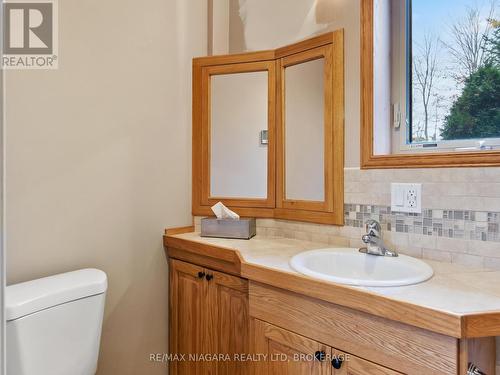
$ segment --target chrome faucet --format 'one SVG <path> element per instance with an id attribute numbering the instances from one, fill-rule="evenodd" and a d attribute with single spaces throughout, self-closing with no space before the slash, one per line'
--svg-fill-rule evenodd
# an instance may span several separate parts
<path id="1" fill-rule="evenodd" d="M 366 226 L 367 234 L 362 236 L 362 240 L 366 245 L 366 247 L 360 248 L 359 251 L 363 253 L 380 256 L 384 256 L 397 257 L 399 254 L 395 251 L 389 250 L 385 245 L 382 239 L 381 230 L 381 225 L 375 220 L 371 219 L 366 222 Z"/>

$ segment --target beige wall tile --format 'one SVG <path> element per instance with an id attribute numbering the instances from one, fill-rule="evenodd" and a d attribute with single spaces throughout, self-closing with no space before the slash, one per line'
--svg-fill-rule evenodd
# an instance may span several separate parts
<path id="1" fill-rule="evenodd" d="M 397 251 L 402 254 L 410 256 L 417 258 L 422 258 L 423 254 L 423 252 L 422 248 L 411 246 L 407 246 L 409 247 L 396 247 L 396 251 Z"/>
<path id="2" fill-rule="evenodd" d="M 409 247 L 410 243 L 409 242 L 409 236 L 407 233 L 403 233 L 388 231 L 384 231 L 383 234 L 383 238 L 386 243 L 395 247 Z"/>
<path id="3" fill-rule="evenodd" d="M 494 270 L 500 270 L 500 258 L 494 258 L 484 257 L 484 262 L 483 264 L 484 268 Z"/>
<path id="4" fill-rule="evenodd" d="M 308 241 L 312 241 L 312 234 L 309 232 L 298 231 L 294 231 L 293 233 L 293 237 L 291 238 L 294 238 L 298 240 Z"/>
<path id="5" fill-rule="evenodd" d="M 274 228 L 276 225 L 276 221 L 273 219 L 261 218 L 263 219 L 258 218 L 256 221 L 256 223 L 257 227 L 262 226 L 260 227 Z"/>
<path id="6" fill-rule="evenodd" d="M 496 242 L 480 241 L 466 241 L 467 247 L 467 251 L 469 254 L 487 257 L 500 258 L 500 243 Z"/>
<path id="7" fill-rule="evenodd" d="M 430 249 L 436 249 L 436 246 L 437 240 L 436 236 L 421 235 L 413 234 L 409 234 L 408 240 L 410 246 L 425 248 Z"/>
<path id="8" fill-rule="evenodd" d="M 266 228 L 266 235 L 270 237 L 284 237 L 284 230 L 279 228 Z"/>
<path id="9" fill-rule="evenodd" d="M 436 240 L 436 249 L 440 250 L 458 252 L 464 253 L 467 252 L 468 245 L 468 241 L 461 239 L 456 239 L 444 237 L 437 237 Z"/>
<path id="10" fill-rule="evenodd" d="M 328 242 L 330 245 L 339 246 L 351 247 L 350 244 L 350 240 L 346 238 L 337 236 L 329 236 L 328 238 Z"/>
<path id="11" fill-rule="evenodd" d="M 435 260 L 438 261 L 451 263 L 452 261 L 452 253 L 447 251 L 443 251 L 432 249 L 425 249 L 425 247 L 422 251 L 422 257 L 425 259 Z"/>
<path id="12" fill-rule="evenodd" d="M 329 242 L 329 237 L 327 234 L 321 233 L 312 233 L 311 236 L 311 241 L 321 243 L 328 244 Z"/>
<path id="13" fill-rule="evenodd" d="M 483 257 L 472 255 L 460 253 L 454 253 L 453 251 L 452 256 L 452 263 L 460 264 L 461 265 L 480 268 L 483 267 L 484 260 Z"/>
<path id="14" fill-rule="evenodd" d="M 419 182 L 423 184 L 423 208 L 429 208 L 487 210 L 493 207 L 499 207 L 500 189 L 500 168 L 461 168 L 427 169 L 389 170 L 361 170 L 353 168 L 346 168 L 345 172 L 346 196 L 346 203 L 379 204 L 390 204 L 390 193 L 389 188 L 391 182 Z"/>
<path id="15" fill-rule="evenodd" d="M 340 235 L 347 238 L 353 239 L 357 239 L 361 240 L 362 235 L 365 234 L 365 230 L 362 228 L 344 226 L 340 228 Z"/>
<path id="16" fill-rule="evenodd" d="M 268 233 L 269 228 L 261 227 L 257 226 L 256 229 L 256 235 L 260 236 L 264 236 L 264 237 L 268 236 L 267 231 Z"/>
<path id="17" fill-rule="evenodd" d="M 361 248 L 366 246 L 362 241 L 361 239 L 349 239 L 349 247 L 354 248 Z"/>

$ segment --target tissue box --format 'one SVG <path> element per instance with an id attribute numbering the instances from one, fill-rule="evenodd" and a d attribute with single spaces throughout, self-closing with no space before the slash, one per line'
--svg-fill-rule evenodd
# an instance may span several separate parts
<path id="1" fill-rule="evenodd" d="M 255 218 L 240 218 L 239 220 L 229 219 L 205 218 L 201 218 L 201 237 L 208 237 L 230 238 L 237 239 L 249 239 L 256 235 L 256 222 Z"/>

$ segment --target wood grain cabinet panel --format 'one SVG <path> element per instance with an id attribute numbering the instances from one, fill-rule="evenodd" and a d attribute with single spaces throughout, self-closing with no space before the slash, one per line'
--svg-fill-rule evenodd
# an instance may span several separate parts
<path id="1" fill-rule="evenodd" d="M 354 354 L 372 362 L 379 363 L 411 375 L 456 375 L 458 371 L 458 348 L 456 339 L 371 315 L 276 288 L 257 283 L 251 282 L 249 291 L 250 297 L 250 316 L 288 329 L 299 334 L 309 337 L 346 352 Z"/>
<path id="2" fill-rule="evenodd" d="M 249 353 L 249 324 L 248 301 L 248 282 L 244 279 L 218 272 L 207 270 L 207 274 L 214 277 L 209 283 L 207 304 L 208 303 L 211 316 L 209 328 L 207 334 L 211 342 L 212 352 L 221 354 L 226 357 L 229 356 L 234 359 L 237 355 Z M 211 373 L 219 375 L 247 375 L 247 367 L 244 362 L 239 360 L 231 361 L 219 361 L 211 362 L 212 369 Z"/>
<path id="3" fill-rule="evenodd" d="M 203 272 L 203 268 L 191 264 L 178 261 L 170 260 L 170 286 L 169 311 L 170 317 L 169 334 L 170 340 L 169 342 L 170 352 L 179 356 L 178 359 L 182 356 L 189 356 L 189 354 L 201 354 L 204 350 L 201 339 L 205 326 L 206 319 L 203 307 L 206 291 L 206 284 L 197 274 Z M 170 369 L 170 373 L 180 375 L 200 375 L 204 374 L 204 367 L 202 362 L 196 362 L 184 360 L 174 360 L 169 362 Z"/>
<path id="4" fill-rule="evenodd" d="M 170 324 L 169 352 L 174 355 L 184 355 L 185 359 L 178 361 L 171 361 L 169 365 L 169 373 L 173 375 L 247 375 L 246 363 L 241 361 L 228 361 L 228 357 L 233 359 L 235 354 L 248 353 L 249 349 L 248 280 L 222 273 L 181 261 L 170 259 L 170 291 L 169 302 Z M 190 355 L 203 355 L 194 361 Z M 213 354 L 219 355 L 219 360 L 214 360 Z"/>
<path id="5" fill-rule="evenodd" d="M 402 373 L 398 372 L 376 364 L 348 354 L 338 351 L 334 349 L 332 352 L 334 358 L 341 360 L 340 367 L 339 369 L 333 369 L 333 375 L 402 375 Z"/>
<path id="6" fill-rule="evenodd" d="M 270 375 L 403 375 L 401 373 L 337 350 L 326 345 L 257 319 L 253 319 L 252 323 L 253 337 L 252 352 L 264 358 L 254 370 L 253 375 L 265 374 Z"/>
<path id="7" fill-rule="evenodd" d="M 252 353 L 263 359 L 255 367 L 253 375 L 267 374 L 272 375 L 331 375 L 331 366 L 327 360 L 316 360 L 316 353 L 321 353 L 325 356 L 331 352 L 331 348 L 315 341 L 298 335 L 286 330 L 256 319 L 252 323 L 253 334 L 254 340 L 252 344 Z"/>

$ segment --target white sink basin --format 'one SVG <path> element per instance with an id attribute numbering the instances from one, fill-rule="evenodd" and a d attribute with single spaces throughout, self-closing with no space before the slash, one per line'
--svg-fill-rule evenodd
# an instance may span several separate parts
<path id="1" fill-rule="evenodd" d="M 343 284 L 361 286 L 374 286 L 381 287 L 410 285 L 422 282 L 432 277 L 433 269 L 426 263 L 418 259 L 403 255 L 396 257 L 378 256 L 361 253 L 357 249 L 347 248 L 328 248 L 303 252 L 296 255 L 290 260 L 291 267 L 298 272 L 314 278 Z"/>

